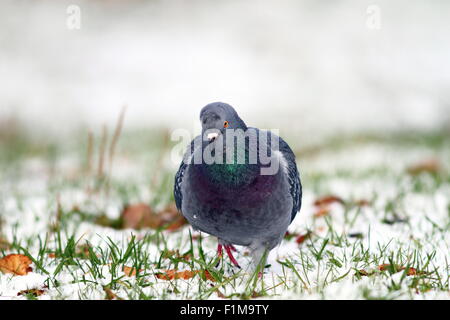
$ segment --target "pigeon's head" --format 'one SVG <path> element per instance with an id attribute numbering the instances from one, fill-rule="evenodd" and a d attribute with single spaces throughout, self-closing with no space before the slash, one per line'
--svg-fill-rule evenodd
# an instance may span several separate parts
<path id="1" fill-rule="evenodd" d="M 230 105 L 225 103 L 219 102 L 215 102 L 207 105 L 203 108 L 200 113 L 200 119 L 202 126 L 202 134 L 203 136 L 207 130 L 208 132 L 207 136 L 210 141 L 215 140 L 220 134 L 224 134 L 225 130 L 230 129 L 236 130 L 237 129 L 247 130 L 247 127 L 243 120 L 240 118 L 234 108 Z"/>

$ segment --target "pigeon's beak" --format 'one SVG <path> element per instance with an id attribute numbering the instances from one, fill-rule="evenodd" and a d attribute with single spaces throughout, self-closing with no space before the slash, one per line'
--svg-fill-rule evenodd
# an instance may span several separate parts
<path id="1" fill-rule="evenodd" d="M 207 135 L 207 139 L 211 142 L 215 140 L 218 136 L 218 133 L 216 132 L 212 133 L 210 133 Z"/>

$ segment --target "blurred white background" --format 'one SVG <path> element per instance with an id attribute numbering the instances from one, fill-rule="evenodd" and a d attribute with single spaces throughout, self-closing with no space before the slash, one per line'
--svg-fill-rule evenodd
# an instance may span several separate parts
<path id="1" fill-rule="evenodd" d="M 248 124 L 263 127 L 295 130 L 302 134 L 317 135 L 370 130 L 381 131 L 403 129 L 428 130 L 441 128 L 450 123 L 450 40 L 450 1 L 319 1 L 315 0 L 247 1 L 105 1 L 31 1 L 1 0 L 0 5 L 0 118 L 16 117 L 24 121 L 29 129 L 53 133 L 72 130 L 84 124 L 92 126 L 115 123 L 122 106 L 127 104 L 126 127 L 170 126 L 191 128 L 197 120 L 200 108 L 212 101 L 223 101 L 234 105 Z M 70 30 L 67 26 L 67 7 L 72 4 L 81 8 L 81 30 Z M 369 8 L 379 9 L 379 15 Z"/>

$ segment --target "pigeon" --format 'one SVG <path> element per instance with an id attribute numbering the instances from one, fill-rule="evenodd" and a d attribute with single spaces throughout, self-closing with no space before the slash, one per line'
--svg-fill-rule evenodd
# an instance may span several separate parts
<path id="1" fill-rule="evenodd" d="M 221 102 L 214 102 L 203 107 L 199 115 L 202 127 L 202 134 L 194 138 L 187 149 L 182 162 L 175 176 L 174 189 L 174 196 L 177 208 L 188 221 L 194 229 L 218 238 L 217 254 L 220 262 L 225 251 L 233 265 L 240 268 L 239 264 L 232 254 L 236 251 L 235 245 L 248 247 L 253 260 L 253 266 L 265 266 L 268 253 L 281 243 L 289 226 L 301 208 L 302 187 L 294 153 L 285 141 L 270 131 L 266 131 L 247 126 L 231 105 Z"/>

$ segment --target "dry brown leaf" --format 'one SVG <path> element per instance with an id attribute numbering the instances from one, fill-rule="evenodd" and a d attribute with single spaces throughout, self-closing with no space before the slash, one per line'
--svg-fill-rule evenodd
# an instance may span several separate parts
<path id="1" fill-rule="evenodd" d="M 361 207 L 369 206 L 370 205 L 370 201 L 369 201 L 365 199 L 359 199 L 361 200 L 356 200 L 355 203 L 356 206 Z"/>
<path id="2" fill-rule="evenodd" d="M 219 298 L 226 299 L 228 298 L 218 289 L 216 289 L 216 292 Z"/>
<path id="3" fill-rule="evenodd" d="M 265 296 L 259 292 L 258 292 L 254 290 L 252 293 L 251 297 L 254 299 L 257 298 Z"/>
<path id="4" fill-rule="evenodd" d="M 105 299 L 108 300 L 123 300 L 123 299 L 119 297 L 107 286 L 103 286 L 103 289 L 105 293 Z"/>
<path id="5" fill-rule="evenodd" d="M 314 213 L 313 216 L 316 217 L 316 218 L 325 216 L 329 214 L 330 212 L 330 208 L 327 206 L 321 206 L 323 207 L 319 207 Z"/>
<path id="6" fill-rule="evenodd" d="M 298 244 L 302 244 L 303 242 L 311 237 L 311 232 L 308 232 L 302 235 L 299 235 L 296 239 L 296 243 Z"/>
<path id="7" fill-rule="evenodd" d="M 209 280 L 215 282 L 216 280 L 210 273 L 208 270 L 205 270 L 203 273 L 203 274 L 207 280 Z"/>
<path id="8" fill-rule="evenodd" d="M 145 227 L 158 228 L 159 226 L 159 221 L 157 221 L 157 217 L 154 213 L 152 209 L 147 204 L 141 203 L 140 204 L 130 205 L 124 208 L 122 214 L 123 228 L 127 228 L 138 229 Z"/>
<path id="9" fill-rule="evenodd" d="M 410 276 L 417 275 L 418 273 L 416 269 L 411 267 L 407 270 L 407 275 Z"/>
<path id="10" fill-rule="evenodd" d="M 191 271 L 187 270 L 183 271 L 179 271 L 172 269 L 171 270 L 167 270 L 163 273 L 157 273 L 156 276 L 158 279 L 167 280 L 182 279 L 186 280 L 191 278 L 195 276 L 195 274 L 199 272 L 197 271 Z"/>
<path id="11" fill-rule="evenodd" d="M 419 274 L 415 268 L 409 267 L 406 273 L 409 276 L 417 275 Z M 390 269 L 392 265 L 388 264 L 381 264 L 383 265 L 379 265 L 378 268 L 381 271 L 385 271 Z M 397 272 L 402 271 L 406 269 L 404 266 L 394 265 L 394 271 Z"/>
<path id="12" fill-rule="evenodd" d="M 194 271 L 187 270 L 183 271 L 179 271 L 172 269 L 170 270 L 166 270 L 165 272 L 161 273 L 157 273 L 155 274 L 158 279 L 167 280 L 182 279 L 186 280 L 192 278 L 197 274 L 202 274 L 204 278 L 204 279 L 215 282 L 216 280 L 211 274 L 208 270 L 192 270 Z"/>
<path id="13" fill-rule="evenodd" d="M 90 250 L 92 247 L 89 243 L 85 243 L 85 244 L 80 245 L 76 247 L 76 254 L 80 256 L 80 257 L 84 259 L 88 259 L 90 256 Z"/>
<path id="14" fill-rule="evenodd" d="M 378 269 L 381 271 L 385 271 L 389 269 L 391 265 L 389 264 L 382 264 L 378 266 Z"/>
<path id="15" fill-rule="evenodd" d="M 32 296 L 37 297 L 43 295 L 45 292 L 45 290 L 41 289 L 28 289 L 26 290 L 18 291 L 17 296 L 28 295 L 34 295 Z"/>
<path id="16" fill-rule="evenodd" d="M 132 267 L 124 266 L 122 270 L 128 277 L 131 277 L 136 276 L 138 270 L 137 269 Z M 139 273 L 142 273 L 144 271 L 143 269 L 139 269 Z"/>
<path id="17" fill-rule="evenodd" d="M 21 254 L 10 254 L 0 259 L 0 271 L 4 273 L 12 273 L 15 275 L 25 275 L 32 271 L 30 265 L 33 261 L 28 257 Z"/>
<path id="18" fill-rule="evenodd" d="M 175 204 L 171 204 L 159 212 L 154 212 L 151 207 L 143 203 L 134 205 L 130 205 L 125 208 L 122 213 L 122 227 L 135 229 L 148 228 L 157 229 L 166 226 L 168 231 L 176 231 L 187 223 L 187 221 L 178 211 Z"/>
<path id="19" fill-rule="evenodd" d="M 362 269 L 360 270 L 358 270 L 357 273 L 361 276 L 369 276 L 369 274 L 366 270 Z"/>
<path id="20" fill-rule="evenodd" d="M 441 166 L 440 162 L 436 159 L 428 159 L 423 161 L 422 161 L 415 164 L 407 168 L 407 172 L 412 175 L 417 175 L 425 172 L 430 173 L 436 173 L 440 171 L 441 170 Z"/>
<path id="21" fill-rule="evenodd" d="M 326 205 L 328 205 L 334 203 L 339 203 L 344 204 L 344 200 L 342 198 L 332 195 L 328 195 L 317 199 L 316 200 L 314 203 L 314 205 L 320 207 Z"/>

